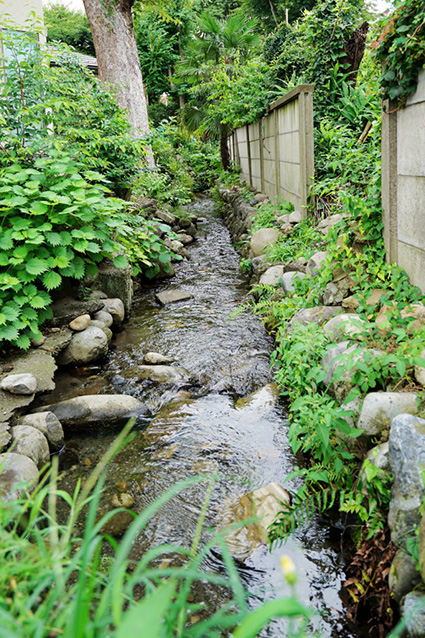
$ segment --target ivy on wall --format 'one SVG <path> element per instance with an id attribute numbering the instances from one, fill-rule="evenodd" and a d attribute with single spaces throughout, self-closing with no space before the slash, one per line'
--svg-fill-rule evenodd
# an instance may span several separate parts
<path id="1" fill-rule="evenodd" d="M 382 99 L 396 100 L 399 107 L 404 105 L 409 95 L 416 91 L 418 79 L 418 75 L 421 69 L 425 67 L 425 0 L 407 0 L 399 5 L 393 14 L 387 18 L 379 39 L 373 44 L 377 58 L 383 63 L 383 72 L 381 77 Z"/>

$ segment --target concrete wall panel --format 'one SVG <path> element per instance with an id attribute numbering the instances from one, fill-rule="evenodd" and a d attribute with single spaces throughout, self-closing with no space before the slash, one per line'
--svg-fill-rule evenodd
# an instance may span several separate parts
<path id="1" fill-rule="evenodd" d="M 259 190 L 263 190 L 274 202 L 279 196 L 292 202 L 296 208 L 306 215 L 306 209 L 309 198 L 309 188 L 314 172 L 313 113 L 313 85 L 301 85 L 272 104 L 263 118 L 247 127 L 241 127 L 235 131 L 236 158 L 239 158 L 242 170 L 241 178 Z"/>

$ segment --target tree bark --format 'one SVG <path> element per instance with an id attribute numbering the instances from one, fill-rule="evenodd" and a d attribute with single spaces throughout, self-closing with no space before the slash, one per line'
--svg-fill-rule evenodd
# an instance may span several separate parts
<path id="1" fill-rule="evenodd" d="M 222 163 L 224 170 L 228 170 L 230 163 L 230 157 L 227 140 L 227 133 L 225 133 L 221 135 L 220 140 L 220 154 Z"/>
<path id="2" fill-rule="evenodd" d="M 117 86 L 116 98 L 119 105 L 126 110 L 132 133 L 136 138 L 146 135 L 149 131 L 148 113 L 139 58 L 133 27 L 132 14 L 132 5 L 134 0 L 83 0 L 92 33 L 95 48 L 100 80 Z M 153 165 L 153 159 L 151 154 L 148 158 L 148 164 Z"/>

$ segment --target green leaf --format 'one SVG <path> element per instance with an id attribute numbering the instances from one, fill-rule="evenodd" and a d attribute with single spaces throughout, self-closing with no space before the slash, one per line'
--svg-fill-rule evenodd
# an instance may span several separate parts
<path id="1" fill-rule="evenodd" d="M 48 266 L 46 262 L 36 257 L 35 257 L 26 262 L 25 268 L 28 273 L 32 275 L 37 275 L 41 274 L 47 270 Z"/>
<path id="2" fill-rule="evenodd" d="M 123 621 L 116 631 L 116 638 L 127 638 L 138 635 L 143 636 L 149 636 L 149 638 L 160 638 L 164 633 L 165 618 L 169 609 L 176 590 L 176 586 L 174 582 L 168 581 L 158 587 L 153 594 L 145 596 L 142 601 L 132 607 L 125 613 Z"/>
<path id="3" fill-rule="evenodd" d="M 29 304 L 30 304 L 32 308 L 39 309 L 45 308 L 46 304 L 46 302 L 41 295 L 37 295 L 35 296 L 29 300 Z"/>
<path id="4" fill-rule="evenodd" d="M 126 257 L 124 256 L 126 255 L 119 255 L 115 257 L 113 261 L 115 267 L 120 268 L 125 268 L 128 266 L 128 262 Z"/>
<path id="5" fill-rule="evenodd" d="M 288 617 L 301 616 L 309 617 L 312 612 L 294 598 L 284 598 L 278 600 L 269 602 L 252 612 L 233 633 L 234 638 L 255 638 L 264 626 L 270 622 L 275 616 L 284 616 Z"/>
<path id="6" fill-rule="evenodd" d="M 34 201 L 31 205 L 30 210 L 33 213 L 37 215 L 43 215 L 47 212 L 49 208 L 48 205 L 42 202 L 38 201 Z"/>
<path id="7" fill-rule="evenodd" d="M 55 288 L 59 287 L 62 281 L 62 278 L 60 274 L 54 271 L 50 271 L 46 273 L 45 273 L 42 279 L 45 286 L 47 290 L 51 290 Z"/>
<path id="8" fill-rule="evenodd" d="M 8 325 L 10 326 L 0 326 L 0 341 L 4 340 L 7 341 L 13 341 L 17 339 L 18 337 L 18 331 L 15 327 Z"/>

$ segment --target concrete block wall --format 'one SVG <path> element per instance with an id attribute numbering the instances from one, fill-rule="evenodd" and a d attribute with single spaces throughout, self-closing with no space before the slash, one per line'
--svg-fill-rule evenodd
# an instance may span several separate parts
<path id="1" fill-rule="evenodd" d="M 408 274 L 413 284 L 419 286 L 425 293 L 425 70 L 419 76 L 417 91 L 411 95 L 402 109 L 396 110 L 393 104 L 387 103 L 382 122 L 382 191 L 384 234 L 388 262 L 400 265 Z"/>
<path id="2" fill-rule="evenodd" d="M 230 137 L 230 150 L 232 159 L 241 166 L 241 180 L 245 181 L 266 194 L 275 202 L 278 197 L 292 202 L 296 209 L 306 214 L 314 172 L 313 107 L 313 85 L 300 85 L 278 100 L 271 104 L 265 116 L 256 122 L 235 130 Z"/>

